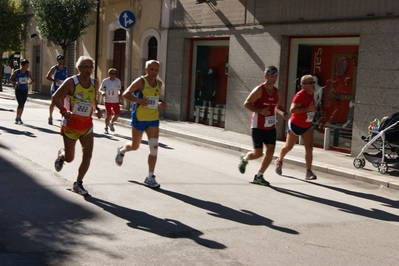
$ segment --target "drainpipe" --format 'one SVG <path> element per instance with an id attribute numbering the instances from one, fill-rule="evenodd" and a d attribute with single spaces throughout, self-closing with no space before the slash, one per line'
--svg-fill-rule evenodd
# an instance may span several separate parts
<path id="1" fill-rule="evenodd" d="M 95 51 L 95 60 L 96 64 L 94 76 L 96 80 L 97 79 L 98 80 L 97 74 L 98 70 L 98 66 L 99 48 L 99 39 L 100 21 L 100 4 L 101 0 L 98 0 L 97 2 L 97 6 L 96 23 L 96 34 Z"/>

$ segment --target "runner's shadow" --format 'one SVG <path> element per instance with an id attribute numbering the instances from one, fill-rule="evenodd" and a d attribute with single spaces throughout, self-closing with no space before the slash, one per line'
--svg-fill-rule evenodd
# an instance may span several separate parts
<path id="1" fill-rule="evenodd" d="M 167 149 L 173 150 L 174 148 L 171 147 L 166 144 L 164 144 L 160 142 L 159 144 L 158 142 L 158 147 L 162 148 Z M 130 135 L 129 137 L 123 135 L 117 134 L 113 134 L 113 136 L 125 139 L 129 141 L 131 140 L 131 139 Z M 148 145 L 148 141 L 147 140 L 143 140 L 142 139 L 141 144 Z"/>
<path id="2" fill-rule="evenodd" d="M 272 220 L 257 214 L 248 210 L 243 210 L 239 211 L 217 203 L 202 200 L 195 198 L 179 193 L 162 189 L 157 189 L 156 191 L 179 200 L 185 203 L 190 204 L 196 207 L 204 209 L 210 211 L 208 214 L 212 216 L 232 221 L 243 224 L 255 226 L 261 225 L 266 226 L 272 229 L 291 234 L 299 234 L 297 231 L 287 228 L 274 225 Z M 129 182 L 138 184 L 143 185 L 136 181 L 129 181 Z"/>
<path id="3" fill-rule="evenodd" d="M 28 137 L 36 138 L 37 136 L 31 132 L 27 131 L 11 129 L 12 128 L 8 128 L 1 126 L 0 125 L 0 130 L 4 130 L 4 131 L 14 135 L 24 135 Z"/>
<path id="4" fill-rule="evenodd" d="M 84 199 L 89 202 L 118 217 L 119 217 L 128 221 L 127 225 L 132 228 L 155 234 L 163 237 L 174 238 L 185 238 L 190 239 L 202 246 L 214 249 L 225 249 L 226 246 L 215 241 L 201 238 L 202 232 L 191 227 L 176 220 L 165 218 L 165 219 L 156 217 L 144 212 L 131 209 L 97 198 L 90 196 L 86 196 Z"/>
<path id="5" fill-rule="evenodd" d="M 0 108 L 0 111 L 13 112 L 14 112 L 16 111 L 12 109 L 8 109 Z"/>
<path id="6" fill-rule="evenodd" d="M 46 128 L 39 127 L 27 124 L 24 124 L 24 126 L 40 131 L 45 133 L 54 134 L 58 134 L 58 135 L 60 134 L 59 131 L 50 130 Z"/>
<path id="7" fill-rule="evenodd" d="M 373 209 L 366 209 L 345 203 L 315 196 L 297 191 L 292 190 L 284 188 L 274 186 L 270 186 L 270 188 L 278 192 L 311 201 L 330 206 L 335 207 L 339 210 L 345 212 L 370 218 L 379 220 L 399 222 L 399 216 L 391 213 L 377 209 L 371 208 Z M 297 178 L 291 177 L 289 177 L 295 179 Z M 308 182 L 307 180 L 303 182 Z"/>
<path id="8" fill-rule="evenodd" d="M 385 206 L 399 209 L 399 201 L 392 200 L 388 198 L 383 197 L 372 194 L 349 190 L 339 187 L 332 186 L 310 181 L 303 180 L 295 177 L 287 176 L 285 174 L 285 177 L 298 180 L 304 182 L 313 184 L 313 185 L 332 190 L 343 193 L 344 194 L 353 196 L 361 198 L 378 202 L 383 203 L 383 206 Z"/>

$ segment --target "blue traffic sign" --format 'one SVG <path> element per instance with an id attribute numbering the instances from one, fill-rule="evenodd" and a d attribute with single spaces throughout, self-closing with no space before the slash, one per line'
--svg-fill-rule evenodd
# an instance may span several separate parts
<path id="1" fill-rule="evenodd" d="M 130 10 L 126 10 L 122 12 L 121 13 L 119 16 L 119 22 L 121 26 L 125 28 L 129 28 L 133 26 L 135 22 L 135 17 L 133 13 L 134 12 L 128 11 Z"/>

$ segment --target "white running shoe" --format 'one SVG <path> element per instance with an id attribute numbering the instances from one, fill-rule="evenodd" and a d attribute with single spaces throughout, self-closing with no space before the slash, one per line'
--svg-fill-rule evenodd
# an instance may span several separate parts
<path id="1" fill-rule="evenodd" d="M 117 154 L 115 158 L 115 163 L 119 166 L 121 166 L 123 163 L 124 153 L 121 152 L 122 146 L 119 146 L 117 149 Z"/>
<path id="2" fill-rule="evenodd" d="M 82 183 L 84 182 L 74 182 L 72 189 L 72 190 L 80 195 L 84 196 L 88 194 L 88 191 L 84 188 Z"/>
<path id="3" fill-rule="evenodd" d="M 161 185 L 157 183 L 155 179 L 155 175 L 151 176 L 153 177 L 146 177 L 145 182 L 144 180 L 144 185 L 145 185 L 151 188 L 159 188 L 160 186 Z"/>

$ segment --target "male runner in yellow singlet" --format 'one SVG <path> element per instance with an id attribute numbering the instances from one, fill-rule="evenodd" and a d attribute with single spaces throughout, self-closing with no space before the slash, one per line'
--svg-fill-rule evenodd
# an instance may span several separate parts
<path id="1" fill-rule="evenodd" d="M 166 108 L 167 104 L 160 99 L 161 93 L 162 82 L 157 79 L 159 71 L 159 62 L 155 60 L 150 60 L 146 62 L 145 69 L 146 75 L 135 79 L 131 84 L 124 92 L 122 96 L 133 103 L 133 109 L 131 116 L 132 136 L 132 140 L 124 145 L 117 148 L 117 153 L 115 161 L 118 166 L 122 165 L 125 152 L 138 149 L 142 140 L 143 132 L 146 132 L 148 139 L 148 143 L 150 151 L 148 158 L 149 173 L 144 182 L 145 185 L 151 188 L 158 188 L 161 186 L 156 182 L 154 172 L 157 159 L 159 131 L 159 111 L 157 107 Z"/>
<path id="2" fill-rule="evenodd" d="M 95 109 L 98 118 L 102 118 L 102 114 L 97 105 L 96 98 L 96 93 L 99 87 L 97 80 L 91 78 L 92 71 L 94 67 L 94 60 L 86 56 L 81 56 L 76 63 L 76 67 L 79 72 L 78 74 L 66 79 L 53 95 L 52 100 L 59 109 L 62 116 L 61 134 L 64 141 L 64 148 L 59 149 L 57 158 L 55 162 L 55 167 L 56 171 L 61 171 L 64 162 L 72 162 L 74 158 L 76 141 L 79 140 L 82 146 L 82 150 L 83 154 L 81 163 L 78 172 L 77 180 L 73 185 L 72 190 L 81 195 L 87 195 L 88 191 L 82 185 L 84 177 L 89 168 L 93 149 L 93 141 L 94 137 L 93 132 L 92 114 Z"/>

